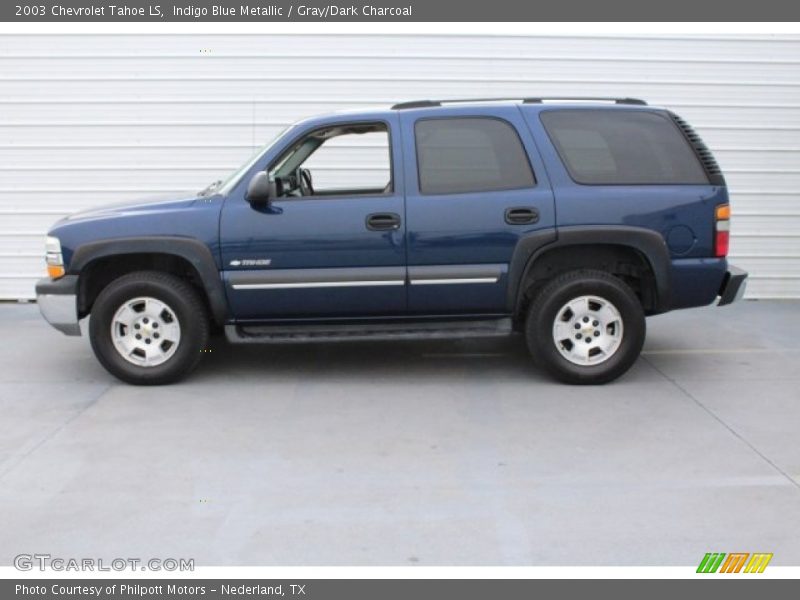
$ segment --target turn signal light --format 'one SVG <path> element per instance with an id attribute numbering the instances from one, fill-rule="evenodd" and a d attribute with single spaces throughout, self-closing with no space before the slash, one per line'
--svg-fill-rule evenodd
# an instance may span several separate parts
<path id="1" fill-rule="evenodd" d="M 716 207 L 715 212 L 715 241 L 714 248 L 716 257 L 726 257 L 729 251 L 730 223 L 730 218 L 731 214 L 730 205 L 726 204 Z"/>
<path id="2" fill-rule="evenodd" d="M 47 265 L 47 271 L 50 278 L 56 279 L 63 276 L 65 273 L 64 267 L 61 265 Z"/>
<path id="3" fill-rule="evenodd" d="M 46 262 L 48 275 L 53 279 L 56 279 L 63 276 L 65 272 L 62 251 L 59 239 L 49 235 L 46 239 Z"/>

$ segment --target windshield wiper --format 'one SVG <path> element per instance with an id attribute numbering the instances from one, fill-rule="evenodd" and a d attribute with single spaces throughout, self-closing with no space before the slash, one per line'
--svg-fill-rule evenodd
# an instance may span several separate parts
<path id="1" fill-rule="evenodd" d="M 204 189 L 197 195 L 201 196 L 206 196 L 212 193 L 222 185 L 223 181 L 221 179 L 213 182 Z"/>

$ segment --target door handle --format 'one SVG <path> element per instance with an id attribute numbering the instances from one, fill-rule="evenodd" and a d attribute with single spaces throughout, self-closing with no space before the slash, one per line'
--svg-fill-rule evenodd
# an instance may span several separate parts
<path id="1" fill-rule="evenodd" d="M 395 213 L 374 213 L 366 216 L 366 225 L 367 229 L 373 231 L 396 230 L 400 228 L 401 222 L 401 216 Z"/>
<path id="2" fill-rule="evenodd" d="M 506 223 L 514 225 L 519 224 L 530 224 L 538 222 L 539 218 L 539 214 L 537 209 L 533 207 L 512 207 L 505 210 L 505 219 Z"/>

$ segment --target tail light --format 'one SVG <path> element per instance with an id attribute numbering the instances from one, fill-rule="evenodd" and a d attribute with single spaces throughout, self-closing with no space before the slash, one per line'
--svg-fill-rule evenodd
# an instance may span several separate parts
<path id="1" fill-rule="evenodd" d="M 714 253 L 716 257 L 726 257 L 729 250 L 730 222 L 730 216 L 731 212 L 729 203 L 715 207 L 715 234 Z"/>

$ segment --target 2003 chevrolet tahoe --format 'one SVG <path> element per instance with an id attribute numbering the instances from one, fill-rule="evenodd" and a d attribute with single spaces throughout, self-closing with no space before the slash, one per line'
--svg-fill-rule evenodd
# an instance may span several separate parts
<path id="1" fill-rule="evenodd" d="M 328 340 L 433 338 L 525 334 L 531 353 L 550 374 L 568 383 L 603 383 L 622 375 L 638 357 L 645 338 L 645 317 L 675 309 L 732 302 L 742 294 L 747 274 L 727 263 L 730 209 L 725 181 L 711 153 L 688 124 L 671 112 L 634 99 L 526 99 L 508 100 L 405 102 L 384 110 L 343 113 L 309 119 L 293 125 L 233 174 L 203 191 L 169 201 L 105 208 L 71 216 L 56 223 L 47 236 L 46 253 L 49 277 L 37 283 L 38 302 L 45 319 L 65 334 L 80 335 L 79 320 L 90 315 L 88 330 L 96 357 L 115 376 L 133 384 L 162 384 L 180 379 L 198 364 L 211 330 L 223 328 L 230 342 L 289 343 Z M 342 186 L 316 181 L 314 158 L 336 148 L 345 168 L 360 139 L 379 140 L 360 147 L 386 165 Z"/>

